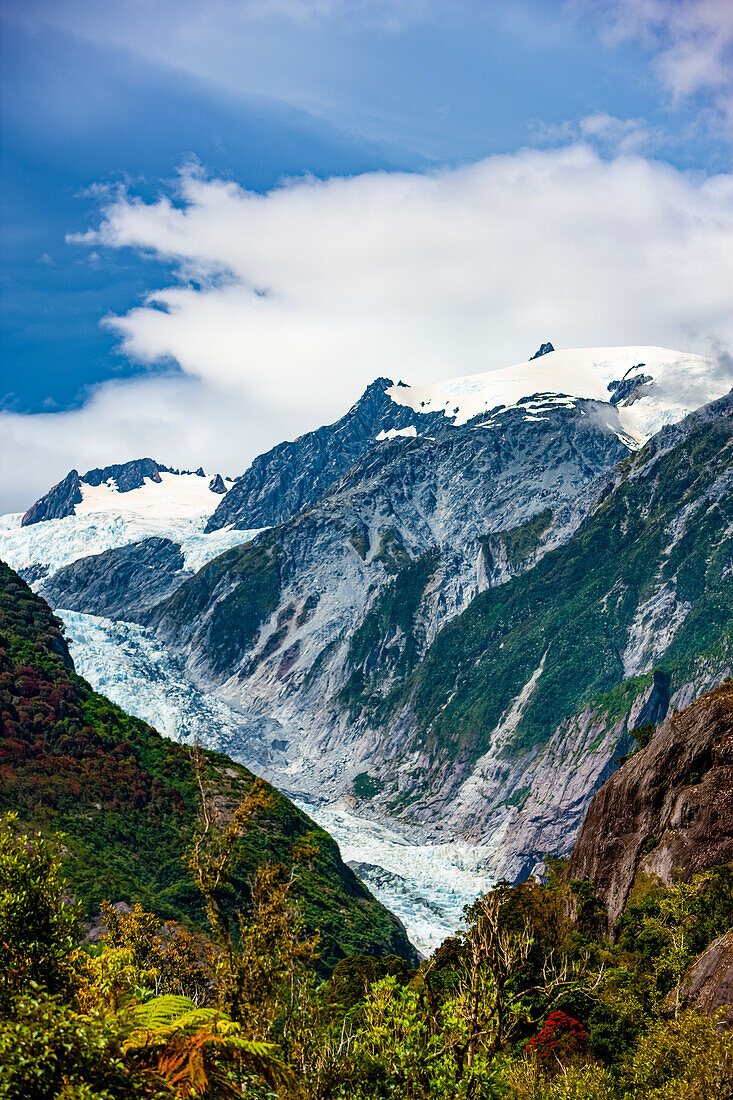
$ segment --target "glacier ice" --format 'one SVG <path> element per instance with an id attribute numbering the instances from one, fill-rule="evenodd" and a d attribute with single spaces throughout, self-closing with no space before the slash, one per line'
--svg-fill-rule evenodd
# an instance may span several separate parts
<path id="1" fill-rule="evenodd" d="M 22 527 L 20 513 L 0 516 L 0 556 L 16 571 L 23 572 L 33 567 L 44 566 L 48 576 L 76 560 L 155 536 L 169 539 L 182 547 L 185 570 L 195 571 L 220 554 L 255 537 L 261 530 L 236 530 L 228 528 L 209 533 L 203 532 L 209 515 L 175 518 L 165 513 L 148 515 L 126 512 L 99 511 L 46 521 Z"/>
<path id="2" fill-rule="evenodd" d="M 265 762 L 276 738 L 212 695 L 199 691 L 187 680 L 179 663 L 150 632 L 135 624 L 59 609 L 72 656 L 79 674 L 127 712 L 145 720 L 176 741 L 201 744 L 226 753 L 268 778 Z M 440 843 L 418 843 L 395 828 L 365 819 L 337 803 L 316 805 L 293 800 L 336 839 L 344 860 L 351 864 L 371 891 L 403 921 L 412 942 L 422 954 L 428 954 L 461 925 L 463 907 L 491 885 L 491 878 L 481 869 L 486 850 L 458 842 Z"/>

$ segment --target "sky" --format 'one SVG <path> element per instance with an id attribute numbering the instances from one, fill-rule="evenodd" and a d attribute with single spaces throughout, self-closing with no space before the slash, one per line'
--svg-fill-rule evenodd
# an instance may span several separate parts
<path id="1" fill-rule="evenodd" d="M 148 454 L 170 465 L 240 474 L 259 451 L 340 415 L 378 374 L 416 383 L 496 368 L 527 359 L 545 339 L 560 347 L 649 344 L 726 357 L 733 348 L 733 2 L 725 0 L 307 0 L 7 0 L 0 25 L 0 512 L 22 510 L 68 472 Z"/>

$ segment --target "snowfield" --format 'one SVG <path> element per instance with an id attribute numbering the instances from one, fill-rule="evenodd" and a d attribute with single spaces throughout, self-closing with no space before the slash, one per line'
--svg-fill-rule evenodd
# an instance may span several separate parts
<path id="1" fill-rule="evenodd" d="M 639 446 L 664 426 L 681 420 L 691 411 L 726 394 L 733 384 L 733 377 L 722 371 L 712 359 L 656 347 L 633 346 L 555 351 L 512 367 L 423 386 L 395 385 L 386 391 L 395 403 L 408 406 L 417 412 L 442 412 L 458 426 L 499 406 L 514 407 L 523 399 L 538 394 L 555 394 L 609 402 L 612 395 L 611 383 L 643 374 L 653 379 L 643 388 L 643 395 L 627 405 L 619 402 L 618 411 L 623 431 Z"/>

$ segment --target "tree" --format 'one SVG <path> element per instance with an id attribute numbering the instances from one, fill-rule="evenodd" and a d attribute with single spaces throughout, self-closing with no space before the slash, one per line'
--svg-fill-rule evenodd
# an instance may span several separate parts
<path id="1" fill-rule="evenodd" d="M 52 994 L 68 990 L 72 977 L 69 956 L 77 941 L 78 908 L 64 900 L 64 889 L 60 873 L 60 836 L 50 842 L 39 834 L 17 835 L 17 815 L 9 813 L 0 822 L 0 1007 L 6 1012 L 13 997 L 35 985 L 44 987 Z"/>

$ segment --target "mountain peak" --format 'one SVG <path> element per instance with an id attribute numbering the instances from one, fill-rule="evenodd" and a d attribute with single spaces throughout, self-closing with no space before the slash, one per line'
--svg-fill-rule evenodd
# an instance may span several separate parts
<path id="1" fill-rule="evenodd" d="M 22 519 L 21 526 L 93 512 L 132 512 L 148 515 L 182 508 L 182 514 L 207 516 L 213 511 L 217 496 L 227 491 L 221 476 L 210 484 L 202 467 L 195 471 L 177 470 L 146 457 L 88 470 L 83 476 L 74 470 L 29 508 Z"/>
<path id="2" fill-rule="evenodd" d="M 726 394 L 733 380 L 723 378 L 713 359 L 658 347 L 631 346 L 570 349 L 544 352 L 541 365 L 533 359 L 509 367 L 421 386 L 403 387 L 392 386 L 387 392 L 392 401 L 420 412 L 442 412 L 447 421 L 459 426 L 479 415 L 501 407 L 514 408 L 524 399 L 539 395 L 567 402 L 584 398 L 616 405 L 624 438 L 638 447 L 667 424 L 677 423 L 694 410 Z"/>
<path id="3" fill-rule="evenodd" d="M 544 342 L 530 359 L 530 362 L 538 358 L 555 351 L 553 344 L 550 342 Z"/>

